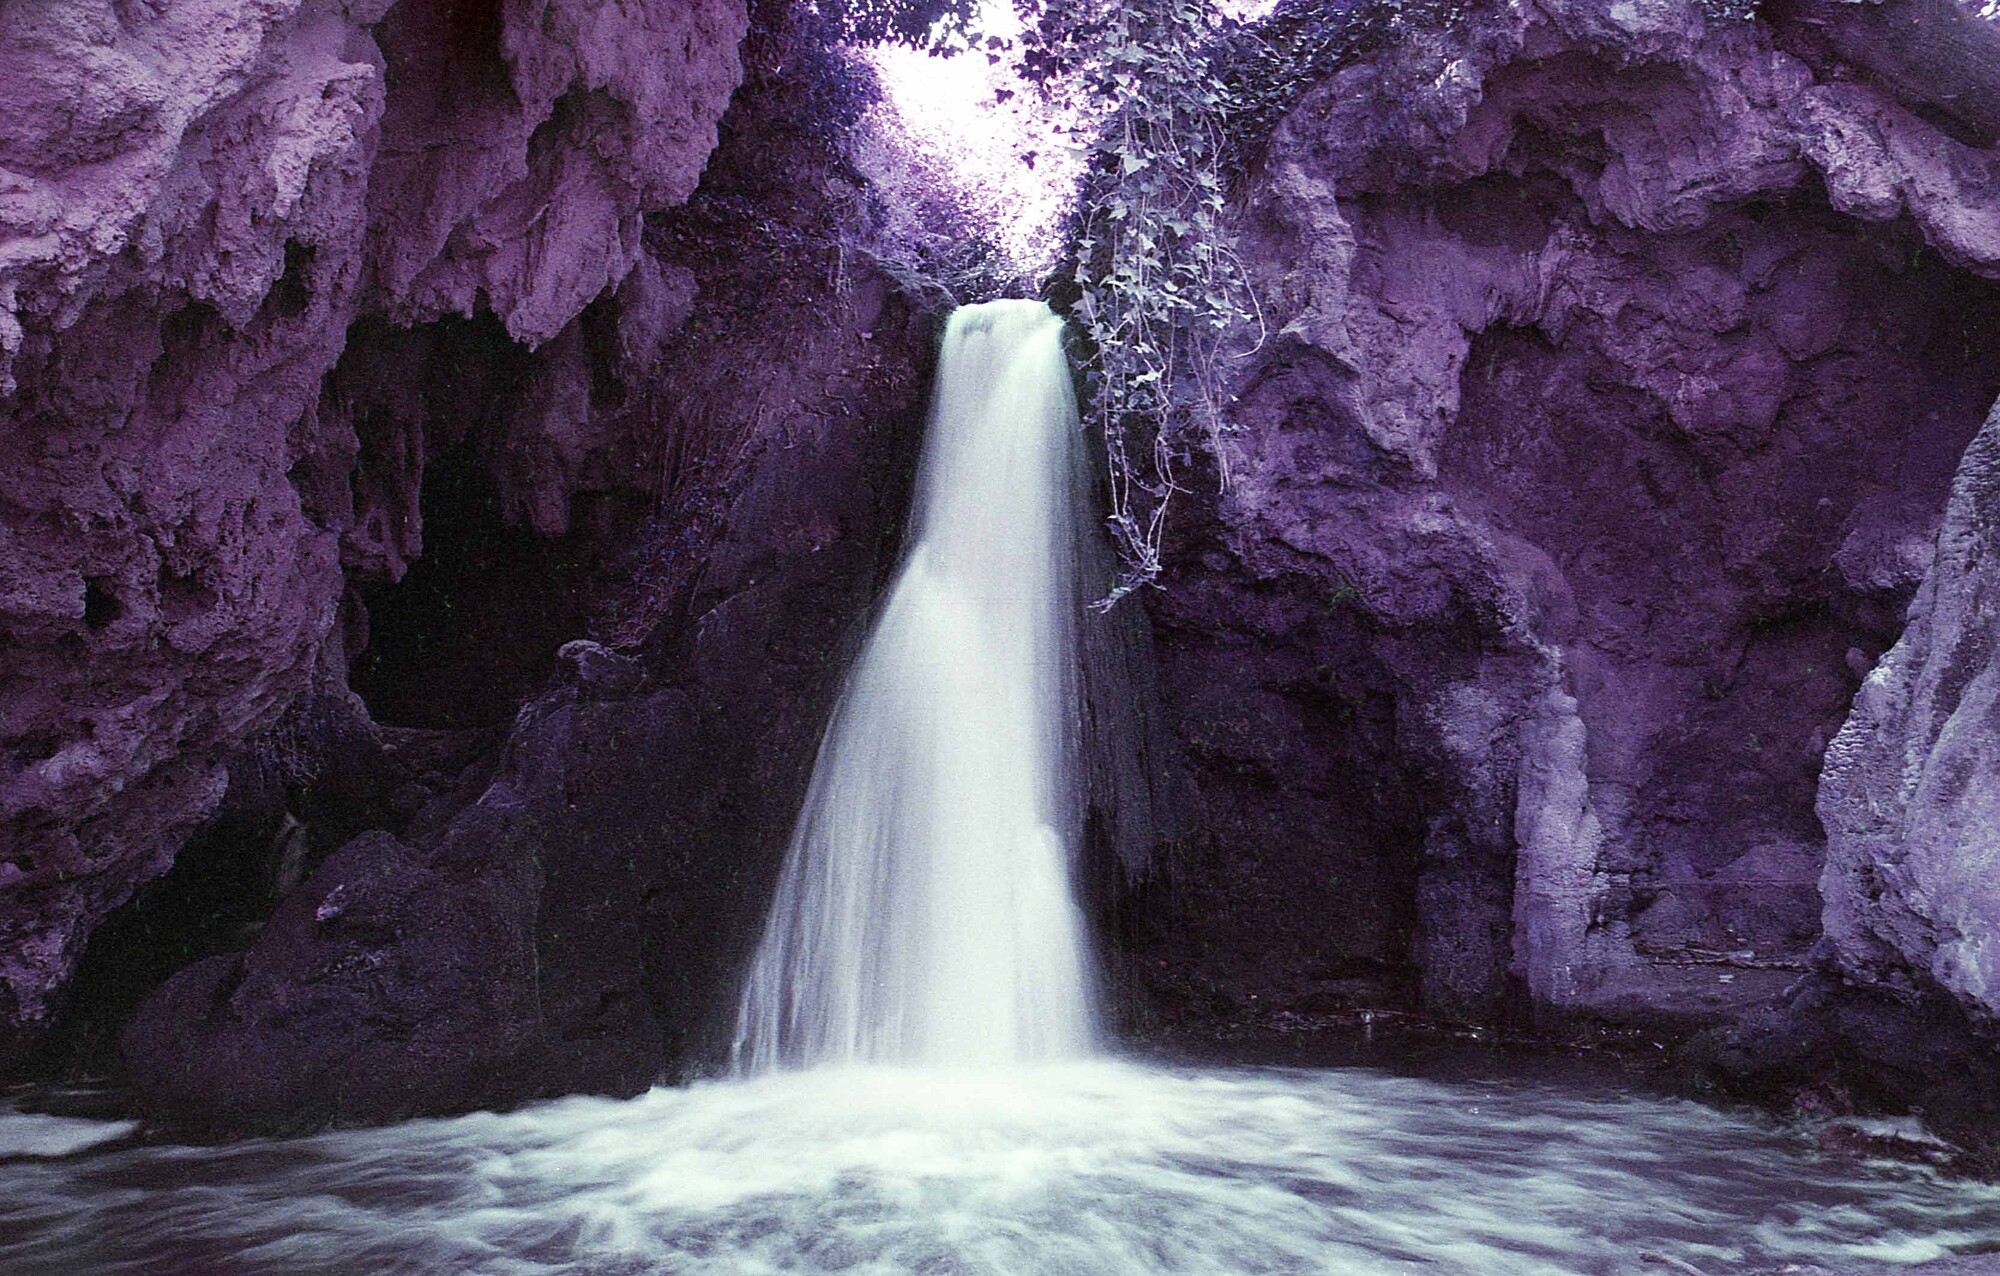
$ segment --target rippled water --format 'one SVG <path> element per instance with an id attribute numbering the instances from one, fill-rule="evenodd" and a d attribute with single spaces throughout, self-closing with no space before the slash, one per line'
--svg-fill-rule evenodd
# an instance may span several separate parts
<path id="1" fill-rule="evenodd" d="M 1921 1260 L 2000 1239 L 2000 1191 L 1903 1166 L 1843 1164 L 1818 1154 L 1802 1134 L 1687 1102 L 1521 1081 L 1438 1081 L 1361 1069 L 1173 1068 L 1098 1061 L 988 1074 L 875 1070 L 794 1074 L 656 1090 L 634 1100 L 571 1099 L 517 1111 L 214 1148 L 113 1143 L 52 1156 L 127 1127 L 14 1115 L 0 1119 L 0 1270 L 16 1275 L 134 1272 L 212 1276 L 323 1273 L 950 1273 L 1628 1273 L 1649 1250 L 1719 1273 L 1811 1260 L 1880 1263 Z"/>

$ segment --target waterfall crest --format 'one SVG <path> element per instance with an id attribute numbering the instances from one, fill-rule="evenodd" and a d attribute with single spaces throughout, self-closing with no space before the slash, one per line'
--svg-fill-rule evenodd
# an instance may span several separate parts
<path id="1" fill-rule="evenodd" d="M 1084 458 L 1060 320 L 1039 302 L 1010 300 L 959 308 L 944 337 L 905 554 L 828 725 L 740 1008 L 733 1061 L 740 1072 L 837 1063 L 991 1064 L 1086 1053 L 1093 1039 L 1092 985 L 1085 930 L 1072 888 L 1072 860 L 1080 829 L 1078 659 Z"/>

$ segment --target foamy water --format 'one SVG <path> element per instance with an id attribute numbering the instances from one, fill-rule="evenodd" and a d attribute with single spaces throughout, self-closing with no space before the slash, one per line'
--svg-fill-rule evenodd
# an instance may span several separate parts
<path id="1" fill-rule="evenodd" d="M 1905 1166 L 1844 1164 L 1819 1154 L 1802 1134 L 1691 1103 L 1523 1081 L 1436 1081 L 1361 1069 L 1167 1068 L 1098 1060 L 987 1072 L 830 1069 L 656 1090 L 631 1101 L 572 1099 L 517 1111 L 218 1148 L 107 1146 L 65 1156 L 0 1159 L 0 1270 L 17 1276 L 476 1273 L 486 1276 L 821 1272 L 1022 1276 L 1139 1273 L 1460 1273 L 1479 1276 L 1637 1273 L 1650 1250 L 1719 1274 L 1807 1261 L 1861 1265 L 1921 1260 L 2000 1239 L 2000 1191 Z"/>

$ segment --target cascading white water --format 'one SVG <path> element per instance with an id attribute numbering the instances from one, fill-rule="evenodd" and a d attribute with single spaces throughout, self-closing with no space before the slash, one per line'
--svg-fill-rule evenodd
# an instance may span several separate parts
<path id="1" fill-rule="evenodd" d="M 1089 957 L 1070 875 L 1079 822 L 1077 629 L 1084 470 L 1076 406 L 1058 318 L 1041 302 L 1006 300 L 958 309 L 947 326 L 917 482 L 907 552 L 828 725 L 739 1013 L 734 1062 L 740 1072 L 835 1063 L 991 1064 L 1085 1053 L 1093 1037 Z"/>

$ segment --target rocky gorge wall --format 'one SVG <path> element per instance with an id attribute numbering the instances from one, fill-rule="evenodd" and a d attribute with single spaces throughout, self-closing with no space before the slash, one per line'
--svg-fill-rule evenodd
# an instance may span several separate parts
<path id="1" fill-rule="evenodd" d="M 757 300 L 720 315 L 648 392 L 688 448 L 722 446 L 733 474 L 717 475 L 706 506 L 658 526 L 644 553 L 649 573 L 684 572 L 656 635 L 627 655 L 582 639 L 562 648 L 570 673 L 513 715 L 496 764 L 473 779 L 473 802 L 434 798 L 394 835 L 374 831 L 345 844 L 284 900 L 245 952 L 213 956 L 184 969 L 142 1007 L 125 1034 L 125 1060 L 146 1111 L 194 1128 L 279 1128 L 493 1105 L 576 1091 L 636 1094 L 695 1055 L 712 1058 L 741 960 L 756 937 L 823 717 L 892 553 L 906 489 L 928 345 L 947 306 L 943 298 L 857 261 L 840 285 L 800 286 L 789 253 L 780 274 L 703 272 L 702 288 Z M 715 438 L 715 420 L 740 422 L 739 438 Z M 764 395 L 786 406 L 759 419 L 755 402 Z M 701 261 L 729 259 L 705 238 Z"/>
<path id="2" fill-rule="evenodd" d="M 1983 89 L 2000 31 L 1949 5 L 1787 5 L 1735 17 L 1689 4 L 1559 3 L 1440 10 L 1340 68 L 1293 108 L 1242 183 L 1235 245 L 1257 285 L 1269 334 L 1232 380 L 1229 486 L 1183 527 L 1152 609 L 1165 700 L 1199 798 L 1199 834 L 1171 855 L 1133 950 L 1169 1025 L 1303 1026 L 1363 1006 L 1551 1030 L 1581 1020 L 1680 1034 L 1765 1013 L 1798 981 L 1887 978 L 1956 990 L 1924 1031 L 1981 1054 L 1969 1019 L 1992 1013 L 1987 956 L 2000 920 L 1972 880 L 1988 857 L 1981 683 L 1991 626 L 1974 584 L 1983 452 L 1965 450 L 2000 391 L 2000 119 Z M 1962 453 L 1956 511 L 1938 534 Z M 1821 1034 L 1819 1066 L 1846 1046 Z"/>
<path id="3" fill-rule="evenodd" d="M 186 961 L 216 951 L 159 995 L 130 1040 L 157 1111 L 243 1126 L 457 1107 L 558 1090 L 648 1084 L 701 1024 L 659 1022 L 653 1007 L 702 1005 L 728 930 L 753 932 L 764 865 L 753 848 L 718 878 L 739 836 L 771 857 L 834 671 L 893 541 L 932 342 L 949 298 L 858 250 L 864 201 L 833 145 L 854 94 L 811 13 L 778 3 L 187 2 L 168 5 L 11 4 L 0 20 L 7 198 L 0 202 L 0 290 L 5 291 L 0 672 L 0 1015 L 6 1056 L 56 1049 L 96 1068 L 134 999 Z"/>
<path id="4" fill-rule="evenodd" d="M 837 137 L 861 90 L 827 70 L 826 29 L 779 0 L 24 3 L 0 10 L 0 453 L 0 1057 L 101 1068 L 122 1031 L 128 1080 L 149 1114 L 219 1132 L 455 1110 L 577 1090 L 626 1094 L 707 1057 L 757 928 L 826 706 L 894 551 L 934 335 L 951 298 L 866 252 L 867 194 Z M 1094 755 L 1090 904 L 1110 932 L 1132 1021 L 1177 1030 L 1310 1027 L 1370 1008 L 1559 1033 L 1580 1022 L 1675 1036 L 1728 1029 L 1709 1053 L 1733 1079 L 1810 1088 L 1843 1071 L 1850 1101 L 1909 1104 L 1993 1057 L 1990 696 L 1990 447 L 1974 440 L 2000 386 L 2000 107 L 1981 89 L 1999 44 L 1950 5 L 1772 5 L 1753 19 L 1668 0 L 1441 7 L 1337 68 L 1285 117 L 1240 184 L 1233 228 L 1270 332 L 1233 375 L 1229 471 L 1176 529 L 1163 589 L 1115 610 L 1090 666 L 1092 733 L 1120 736 L 1110 705 L 1135 705 L 1145 740 Z"/>

